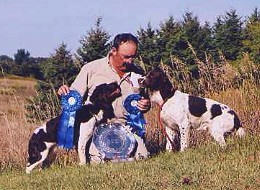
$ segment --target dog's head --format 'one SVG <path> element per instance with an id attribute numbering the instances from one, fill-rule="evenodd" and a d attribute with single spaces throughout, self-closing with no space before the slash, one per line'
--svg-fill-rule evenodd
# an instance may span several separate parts
<path id="1" fill-rule="evenodd" d="M 158 91 L 164 86 L 162 85 L 169 82 L 167 81 L 169 81 L 167 76 L 164 72 L 163 70 L 158 67 L 155 68 L 149 72 L 142 78 L 138 80 L 140 87 L 147 88 L 151 90 L 152 91 Z"/>
<path id="2" fill-rule="evenodd" d="M 101 106 L 107 104 L 112 104 L 112 103 L 116 98 L 121 96 L 121 89 L 117 82 L 113 82 L 111 83 L 106 83 L 98 85 L 93 92 L 93 93 L 90 98 L 90 100 L 93 104 L 97 106 Z"/>
<path id="3" fill-rule="evenodd" d="M 151 93 L 150 96 L 152 101 L 157 102 L 161 101 L 161 100 L 165 101 L 174 95 L 176 89 L 174 89 L 168 77 L 164 71 L 158 67 L 156 67 L 145 75 L 144 77 L 138 80 L 139 84 L 141 88 L 147 88 L 149 89 Z"/>

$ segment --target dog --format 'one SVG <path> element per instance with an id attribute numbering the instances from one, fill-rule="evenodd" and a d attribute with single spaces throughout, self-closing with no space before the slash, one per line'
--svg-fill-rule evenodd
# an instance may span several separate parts
<path id="1" fill-rule="evenodd" d="M 113 82 L 108 84 L 105 83 L 97 86 L 93 92 L 89 99 L 90 103 L 82 106 L 76 113 L 74 125 L 74 145 L 76 146 L 79 156 L 80 164 L 86 163 L 86 156 L 85 152 L 87 141 L 92 137 L 85 134 L 86 130 L 90 130 L 85 126 L 94 126 L 96 122 L 104 122 L 115 117 L 113 108 L 112 103 L 117 97 L 121 96 L 121 89 L 117 82 Z M 33 169 L 37 166 L 41 164 L 44 166 L 44 162 L 46 159 L 50 151 L 57 143 L 57 135 L 60 118 L 60 116 L 58 116 L 52 119 L 51 119 L 35 130 L 31 137 L 29 141 L 28 152 L 28 160 L 26 168 L 26 173 L 30 174 Z"/>
<path id="2" fill-rule="evenodd" d="M 183 151 L 189 146 L 189 132 L 192 127 L 198 130 L 208 130 L 212 137 L 223 147 L 226 145 L 225 136 L 236 130 L 236 134 L 241 137 L 245 135 L 245 130 L 241 127 L 241 123 L 236 113 L 228 106 L 211 99 L 193 96 L 182 92 L 174 88 L 172 84 L 164 71 L 158 67 L 150 71 L 141 79 L 139 81 L 140 86 L 144 88 L 148 88 L 151 102 L 157 103 L 161 107 L 160 118 L 166 129 L 167 140 L 166 145 L 166 150 L 171 151 L 177 148 L 176 147 L 173 142 L 179 142 L 178 150 Z"/>

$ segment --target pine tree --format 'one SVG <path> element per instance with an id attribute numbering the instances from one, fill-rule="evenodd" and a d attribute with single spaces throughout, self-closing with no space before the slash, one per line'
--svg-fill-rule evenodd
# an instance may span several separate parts
<path id="1" fill-rule="evenodd" d="M 98 59 L 104 57 L 108 53 L 109 45 L 108 41 L 110 37 L 110 35 L 101 27 L 101 23 L 102 19 L 103 18 L 99 17 L 96 22 L 95 27 L 96 28 L 92 28 L 88 33 L 87 31 L 87 35 L 83 37 L 80 41 L 81 46 L 77 51 L 78 56 L 80 56 L 82 60 L 83 63 L 87 63 L 96 59 Z"/>
<path id="2" fill-rule="evenodd" d="M 65 84 L 70 85 L 73 81 L 79 70 L 74 63 L 70 51 L 67 50 L 67 45 L 63 42 L 55 51 L 55 53 L 43 64 L 42 65 L 42 71 L 44 74 L 44 80 L 49 83 L 52 84 L 55 89 L 57 89 L 60 85 Z"/>
<path id="3" fill-rule="evenodd" d="M 250 54 L 250 55 L 254 61 L 256 63 L 260 64 L 260 13 L 256 7 L 254 11 L 248 18 L 248 19 L 246 23 L 245 32 L 246 38 L 243 42 L 243 43 L 246 48 L 246 49 Z"/>
<path id="4" fill-rule="evenodd" d="M 160 25 L 160 29 L 158 31 L 158 35 L 157 44 L 161 53 L 162 57 L 162 60 L 164 64 L 171 65 L 171 58 L 170 60 L 171 55 L 174 55 L 178 57 L 182 57 L 183 56 L 181 51 L 178 50 L 188 47 L 187 46 L 187 45 L 182 37 L 182 33 L 181 28 L 179 23 L 174 20 L 173 16 L 170 16 L 170 18 L 164 22 L 163 21 Z"/>
<path id="5" fill-rule="evenodd" d="M 16 64 L 21 65 L 27 63 L 28 61 L 29 63 L 30 55 L 29 51 L 27 51 L 24 49 L 19 49 L 18 48 L 17 53 L 14 54 L 14 59 Z"/>
<path id="6" fill-rule="evenodd" d="M 38 81 L 36 87 L 37 95 L 28 101 L 28 104 L 26 105 L 27 113 L 28 111 L 27 117 L 29 121 L 34 122 L 40 120 L 44 120 L 52 117 L 57 115 L 60 110 L 59 100 L 56 94 L 57 89 L 63 84 L 70 85 L 73 81 L 75 77 L 79 70 L 74 64 L 72 57 L 70 53 L 67 49 L 67 45 L 63 42 L 55 51 L 55 52 L 46 62 L 42 64 L 42 71 L 44 75 L 44 81 Z"/>
<path id="7" fill-rule="evenodd" d="M 239 17 L 235 10 L 230 10 L 232 11 L 228 12 L 223 16 L 219 16 L 216 23 L 214 23 L 214 43 L 217 49 L 218 49 L 222 52 L 226 59 L 230 60 L 234 60 L 238 58 L 238 56 L 242 53 L 243 49 L 243 45 L 242 42 L 244 38 L 243 33 L 242 27 L 243 23 L 241 20 L 241 17 Z"/>
<path id="8" fill-rule="evenodd" d="M 139 42 L 139 55 L 140 55 L 142 60 L 145 64 L 147 66 L 147 70 L 149 70 L 149 69 L 159 65 L 161 58 L 161 56 L 159 48 L 157 43 L 159 42 L 157 40 L 158 38 L 155 30 L 153 29 L 152 28 L 150 23 L 149 22 L 146 29 L 141 28 L 139 31 L 137 31 Z"/>

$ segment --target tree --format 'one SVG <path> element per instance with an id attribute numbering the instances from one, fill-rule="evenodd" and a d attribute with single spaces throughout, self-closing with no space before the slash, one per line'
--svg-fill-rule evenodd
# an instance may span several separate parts
<path id="1" fill-rule="evenodd" d="M 6 73 L 11 74 L 12 72 L 12 68 L 14 68 L 14 60 L 10 57 L 6 55 L 1 55 L 0 58 L 0 65 L 1 71 L 0 76 L 4 75 Z"/>
<path id="2" fill-rule="evenodd" d="M 98 59 L 104 57 L 108 52 L 109 46 L 108 41 L 110 37 L 110 35 L 101 27 L 101 23 L 102 19 L 103 18 L 99 17 L 96 22 L 94 30 L 93 27 L 88 33 L 87 31 L 87 35 L 83 37 L 80 41 L 81 47 L 77 50 L 77 54 L 82 58 L 83 63 L 87 63 L 96 59 Z"/>
<path id="3" fill-rule="evenodd" d="M 221 16 L 218 17 L 216 23 L 214 23 L 214 43 L 217 49 L 218 49 L 222 52 L 226 59 L 231 60 L 235 60 L 242 53 L 243 49 L 243 44 L 242 42 L 244 38 L 242 27 L 243 23 L 241 20 L 241 17 L 238 16 L 235 10 L 231 10 L 231 11 L 226 13 L 225 15 L 221 17 Z"/>
<path id="4" fill-rule="evenodd" d="M 149 22 L 146 29 L 141 28 L 139 31 L 137 31 L 139 42 L 139 53 L 142 59 L 142 60 L 148 68 L 147 67 L 148 71 L 151 67 L 158 66 L 160 62 L 161 58 L 161 56 L 159 48 L 157 43 L 158 37 L 156 31 L 152 29 L 151 25 Z"/>
<path id="5" fill-rule="evenodd" d="M 29 51 L 27 51 L 24 49 L 18 49 L 16 54 L 14 54 L 14 59 L 16 64 L 21 65 L 26 63 L 29 62 L 30 56 L 30 55 Z"/>
<path id="6" fill-rule="evenodd" d="M 260 13 L 257 8 L 255 8 L 254 12 L 250 15 L 246 23 L 245 32 L 246 38 L 243 42 L 244 45 L 252 58 L 256 63 L 260 63 Z"/>
<path id="7" fill-rule="evenodd" d="M 44 76 L 44 80 L 49 83 L 52 84 L 55 89 L 56 89 L 62 84 L 66 84 L 70 85 L 73 81 L 75 77 L 79 70 L 74 63 L 70 51 L 67 50 L 67 45 L 63 42 L 55 51 L 55 53 L 43 64 L 42 65 L 42 71 Z"/>
<path id="8" fill-rule="evenodd" d="M 170 15 L 169 19 L 164 22 L 163 21 L 160 25 L 160 28 L 157 33 L 158 33 L 158 37 L 157 42 L 159 48 L 162 56 L 162 62 L 168 65 L 171 65 L 171 61 L 170 56 L 173 55 L 180 57 L 182 56 L 181 52 L 178 50 L 183 48 L 184 45 L 186 49 L 186 44 L 184 43 L 184 39 L 182 39 L 182 33 L 180 25 L 180 23 L 176 22 L 175 21 L 172 15 L 171 17 Z"/>
<path id="9" fill-rule="evenodd" d="M 73 81 L 75 77 L 79 70 L 74 64 L 72 57 L 70 53 L 67 49 L 67 45 L 63 42 L 55 51 L 55 52 L 42 66 L 42 71 L 44 75 L 44 81 L 38 81 L 36 87 L 37 95 L 32 99 L 28 100 L 28 104 L 25 106 L 28 112 L 27 116 L 30 121 L 34 122 L 38 120 L 43 120 L 57 115 L 60 109 L 59 102 L 58 98 L 56 94 L 57 89 L 63 84 L 67 84 L 70 85 Z"/>

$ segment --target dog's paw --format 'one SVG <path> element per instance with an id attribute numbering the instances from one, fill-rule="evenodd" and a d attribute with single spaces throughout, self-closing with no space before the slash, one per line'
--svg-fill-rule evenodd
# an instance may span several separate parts
<path id="1" fill-rule="evenodd" d="M 95 115 L 94 116 L 96 120 L 96 122 L 100 122 L 103 118 L 104 113 L 102 109 L 100 112 L 99 110 L 99 113 Z"/>

